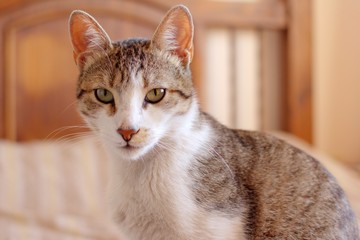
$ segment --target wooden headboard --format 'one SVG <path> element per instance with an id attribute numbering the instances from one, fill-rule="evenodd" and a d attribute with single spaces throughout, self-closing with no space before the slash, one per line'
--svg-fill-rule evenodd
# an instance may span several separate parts
<path id="1" fill-rule="evenodd" d="M 150 37 L 164 14 L 171 6 L 181 3 L 189 7 L 193 15 L 195 24 L 195 57 L 192 65 L 195 84 L 198 90 L 201 103 L 205 105 L 203 86 L 206 82 L 203 63 L 207 62 L 204 45 L 207 30 L 212 28 L 239 29 L 254 29 L 260 33 L 261 48 L 260 52 L 261 66 L 260 70 L 261 82 L 262 113 L 264 121 L 261 129 L 268 130 L 266 119 L 275 116 L 279 124 L 278 130 L 284 130 L 311 142 L 312 138 L 311 46 L 311 0 L 281 0 L 235 1 L 187 0 L 180 1 L 144 0 L 133 1 L 127 0 L 13 0 L 0 3 L 0 134 L 0 138 L 21 141 L 38 139 L 43 140 L 53 131 L 62 127 L 82 124 L 76 111 L 75 100 L 75 87 L 78 73 L 72 58 L 72 50 L 68 34 L 68 17 L 72 10 L 79 9 L 87 11 L 97 18 L 107 31 L 112 39 L 122 39 L 135 36 Z M 278 83 L 276 101 L 272 100 L 274 94 L 273 81 L 276 74 Z M 55 137 L 61 137 L 70 131 L 59 131 Z M 269 111 L 269 104 L 276 105 L 276 111 Z M 276 67 L 277 74 L 272 73 Z"/>

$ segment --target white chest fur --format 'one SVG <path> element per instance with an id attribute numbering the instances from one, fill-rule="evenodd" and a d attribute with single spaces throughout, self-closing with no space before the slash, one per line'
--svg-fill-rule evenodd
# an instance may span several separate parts
<path id="1" fill-rule="evenodd" d="M 241 218 L 231 219 L 217 216 L 202 209 L 196 204 L 195 198 L 192 194 L 191 189 L 192 180 L 188 174 L 192 167 L 196 157 L 207 152 L 208 143 L 211 139 L 211 130 L 206 126 L 201 131 L 195 134 L 190 142 L 185 137 L 177 136 L 177 146 L 169 150 L 162 150 L 156 149 L 147 155 L 144 159 L 137 161 L 123 161 L 119 159 L 113 159 L 112 178 L 109 190 L 112 216 L 119 225 L 125 236 L 129 239 L 179 240 L 192 239 L 214 239 L 219 240 L 224 239 L 238 239 L 242 234 Z"/>
<path id="2" fill-rule="evenodd" d="M 113 216 L 129 239 L 186 239 L 191 233 L 192 223 L 187 219 L 192 219 L 197 210 L 190 193 L 188 186 L 189 180 L 186 173 L 186 164 L 177 165 L 174 161 L 174 156 L 167 153 L 162 153 L 161 156 L 154 157 L 154 159 L 147 159 L 142 161 L 132 162 L 118 162 L 119 168 L 114 170 L 110 190 L 111 207 L 113 212 Z M 189 160 L 189 157 L 179 154 L 175 154 L 178 157 L 182 157 L 183 163 Z"/>

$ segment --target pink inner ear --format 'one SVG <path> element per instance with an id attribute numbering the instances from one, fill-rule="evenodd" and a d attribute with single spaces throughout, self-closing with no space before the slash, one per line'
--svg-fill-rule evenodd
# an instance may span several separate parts
<path id="1" fill-rule="evenodd" d="M 192 22 L 189 15 L 186 14 L 183 9 L 178 9 L 170 16 L 168 24 L 165 25 L 170 31 L 174 31 L 175 36 L 175 38 L 171 40 L 176 42 L 173 44 L 177 47 L 176 51 L 179 57 L 183 57 L 188 56 L 190 48 L 192 48 L 192 39 L 193 35 Z"/>
<path id="2" fill-rule="evenodd" d="M 185 19 L 179 19 L 176 23 L 177 27 L 176 39 L 175 40 L 177 43 L 178 48 L 175 51 L 176 53 L 181 59 L 184 64 L 192 60 L 193 53 L 193 49 L 192 45 L 193 43 L 192 34 L 192 30 L 191 26 L 188 21 L 182 21 Z"/>
<path id="3" fill-rule="evenodd" d="M 87 50 L 89 43 L 89 41 L 86 36 L 86 31 L 88 30 L 89 26 L 88 21 L 86 21 L 83 17 L 79 16 L 74 16 L 74 17 L 71 22 L 70 29 L 71 27 L 71 33 L 72 41 L 74 49 L 74 57 L 76 58 L 78 54 L 79 54 Z"/>
<path id="4" fill-rule="evenodd" d="M 73 52 L 73 56 L 76 63 L 80 66 L 85 60 L 85 56 L 78 58 L 83 53 L 88 52 L 91 50 L 102 50 L 106 49 L 111 46 L 110 39 L 106 33 L 96 21 L 96 20 L 86 13 L 81 11 L 76 11 L 71 15 L 70 24 L 70 33 L 74 51 Z"/>
<path id="5" fill-rule="evenodd" d="M 155 33 L 152 41 L 155 46 L 163 50 L 171 52 L 178 56 L 184 65 L 190 64 L 193 56 L 193 25 L 191 16 L 189 12 L 185 7 L 181 6 L 177 6 L 170 10 L 164 18 Z"/>

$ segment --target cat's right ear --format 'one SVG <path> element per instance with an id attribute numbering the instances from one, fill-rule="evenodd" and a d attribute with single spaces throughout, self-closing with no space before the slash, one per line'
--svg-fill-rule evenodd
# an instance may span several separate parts
<path id="1" fill-rule="evenodd" d="M 76 63 L 81 70 L 89 56 L 96 51 L 104 51 L 112 47 L 111 41 L 107 33 L 103 29 L 100 25 L 92 16 L 85 12 L 80 10 L 76 10 L 71 13 L 69 21 L 69 25 L 71 41 L 73 46 L 73 56 Z"/>

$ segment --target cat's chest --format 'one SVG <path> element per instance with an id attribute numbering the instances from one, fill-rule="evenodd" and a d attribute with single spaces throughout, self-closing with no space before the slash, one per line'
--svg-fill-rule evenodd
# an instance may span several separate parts
<path id="1" fill-rule="evenodd" d="M 190 161 L 188 154 L 179 154 L 162 156 L 142 168 L 134 168 L 121 171 L 113 180 L 110 189 L 111 209 L 113 209 L 113 216 L 126 235 L 130 236 L 130 239 L 186 239 L 190 234 L 193 223 L 188 219 L 193 219 L 197 211 L 197 207 L 193 199 L 189 185 L 191 184 L 188 173 L 188 169 L 191 168 L 191 164 L 184 164 Z M 184 161 L 180 164 L 174 162 L 174 158 Z"/>
<path id="2" fill-rule="evenodd" d="M 113 208 L 113 216 L 120 228 L 129 239 L 141 239 L 172 240 L 199 239 L 234 240 L 243 239 L 243 223 L 241 217 L 229 218 L 223 217 L 201 208 L 197 203 L 191 187 L 193 183 L 189 170 L 196 166 L 191 163 L 196 160 L 188 154 L 176 155 L 178 161 L 174 165 L 172 159 L 168 159 L 168 163 L 163 166 L 152 166 L 151 172 L 142 171 L 118 177 L 112 191 Z"/>
<path id="3" fill-rule="evenodd" d="M 120 228 L 129 239 L 183 240 L 188 239 L 199 239 L 234 240 L 243 239 L 242 222 L 241 217 L 228 218 L 209 211 L 201 207 L 193 188 L 196 180 L 193 174 L 199 172 L 197 168 L 202 165 L 196 164 L 199 159 L 211 157 L 208 148 L 202 147 L 206 140 L 202 141 L 199 140 L 197 145 L 188 141 L 169 151 L 162 152 L 154 151 L 156 154 L 148 157 L 145 161 L 128 164 L 124 162 L 115 161 L 112 184 L 110 190 L 111 208 L 113 212 L 113 216 Z"/>

